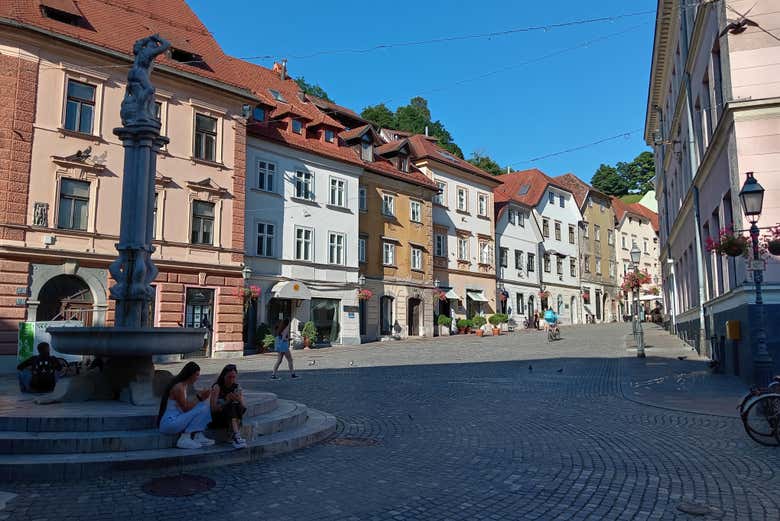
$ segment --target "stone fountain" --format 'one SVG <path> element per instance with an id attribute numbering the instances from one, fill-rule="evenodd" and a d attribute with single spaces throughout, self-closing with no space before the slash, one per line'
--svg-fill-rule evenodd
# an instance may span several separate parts
<path id="1" fill-rule="evenodd" d="M 124 158 L 119 242 L 116 246 L 119 256 L 108 268 L 115 283 L 110 289 L 110 298 L 116 301 L 115 327 L 49 327 L 53 349 L 61 353 L 100 357 L 102 368 L 89 371 L 84 375 L 62 380 L 52 394 L 43 399 L 39 403 L 92 400 L 117 399 L 139 405 L 153 404 L 171 373 L 155 370 L 152 356 L 193 352 L 202 347 L 205 330 L 192 328 L 162 328 L 148 327 L 152 320 L 148 312 L 155 293 L 151 285 L 158 272 L 151 258 L 154 248 L 152 244 L 156 162 L 158 152 L 169 140 L 160 135 L 161 123 L 155 116 L 155 89 L 150 80 L 154 59 L 170 47 L 170 43 L 154 34 L 138 41 L 133 46 L 134 63 L 128 74 L 126 93 L 121 108 L 122 127 L 113 131 L 123 142 Z"/>

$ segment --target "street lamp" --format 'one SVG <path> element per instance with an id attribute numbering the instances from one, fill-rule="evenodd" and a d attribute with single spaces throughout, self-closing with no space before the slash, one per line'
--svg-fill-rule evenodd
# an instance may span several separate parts
<path id="1" fill-rule="evenodd" d="M 759 249 L 759 236 L 760 230 L 757 224 L 762 210 L 764 190 L 754 177 L 753 172 L 747 172 L 745 182 L 739 194 L 745 216 L 752 223 L 749 232 L 752 240 L 753 258 L 752 270 L 756 296 L 756 304 L 758 308 L 758 327 L 756 335 L 757 343 L 757 352 L 754 359 L 754 380 L 759 386 L 764 385 L 771 379 L 773 363 L 767 348 L 764 324 L 764 314 L 762 292 L 763 270 L 760 264 Z"/>
<path id="2" fill-rule="evenodd" d="M 366 283 L 366 278 L 364 274 L 360 274 L 358 279 L 358 283 L 361 287 L 365 285 Z"/>
<path id="3" fill-rule="evenodd" d="M 244 281 L 245 284 L 250 279 L 252 274 L 252 270 L 250 266 L 245 265 L 242 270 L 242 277 Z"/>
<path id="4" fill-rule="evenodd" d="M 246 342 L 245 349 L 254 345 L 255 339 L 254 323 L 252 319 L 255 315 L 251 313 L 252 309 L 251 304 L 246 304 L 246 300 L 244 300 L 245 304 L 245 310 L 243 319 L 245 323 L 245 336 Z M 242 274 L 244 288 L 248 287 L 249 280 L 252 275 L 252 270 L 248 265 L 244 265 L 241 272 Z"/>
<path id="5" fill-rule="evenodd" d="M 634 316 L 634 333 L 636 338 L 637 348 L 637 358 L 645 358 L 645 354 L 643 332 L 640 317 L 640 306 L 639 287 L 635 287 L 634 290 L 635 301 Z M 638 275 L 639 271 L 639 265 L 641 257 L 641 251 L 634 240 L 630 253 L 631 261 L 634 267 L 634 273 Z"/>

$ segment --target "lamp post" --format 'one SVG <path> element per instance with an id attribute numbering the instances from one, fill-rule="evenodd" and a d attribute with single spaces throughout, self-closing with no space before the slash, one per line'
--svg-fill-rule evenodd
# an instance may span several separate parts
<path id="1" fill-rule="evenodd" d="M 251 312 L 252 308 L 250 299 L 250 304 L 246 306 L 244 319 L 246 322 L 246 344 L 245 349 L 254 345 L 255 339 L 254 321 L 253 323 Z M 249 266 L 245 265 L 242 270 L 242 276 L 244 289 L 248 287 L 249 281 L 252 275 L 252 270 Z"/>
<path id="2" fill-rule="evenodd" d="M 645 358 L 645 354 L 643 332 L 640 317 L 640 308 L 639 287 L 633 289 L 635 298 L 634 319 L 634 332 L 636 337 L 637 347 L 637 358 Z M 634 269 L 634 273 L 638 275 L 639 271 L 639 266 L 641 255 L 641 251 L 634 241 L 630 252 L 630 256 Z"/>
<path id="3" fill-rule="evenodd" d="M 745 182 L 739 194 L 745 216 L 752 223 L 749 232 L 752 240 L 753 260 L 752 270 L 756 296 L 756 305 L 758 309 L 758 328 L 756 333 L 757 349 L 754 359 L 754 380 L 757 385 L 766 385 L 770 380 L 772 373 L 773 362 L 767 348 L 764 324 L 764 315 L 762 291 L 763 271 L 760 266 L 759 247 L 759 235 L 760 231 L 757 223 L 762 210 L 764 190 L 754 177 L 753 172 L 747 172 Z"/>
<path id="4" fill-rule="evenodd" d="M 358 285 L 361 287 L 365 286 L 366 282 L 366 278 L 364 274 L 360 274 L 358 278 Z"/>

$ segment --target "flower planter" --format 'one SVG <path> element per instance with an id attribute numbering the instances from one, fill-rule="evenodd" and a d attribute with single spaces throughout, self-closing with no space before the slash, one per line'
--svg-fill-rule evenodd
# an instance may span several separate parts
<path id="1" fill-rule="evenodd" d="M 501 329 L 499 328 L 493 328 L 492 331 L 493 336 L 499 336 L 501 331 Z"/>
<path id="2" fill-rule="evenodd" d="M 461 334 L 465 334 L 466 330 L 466 328 L 463 328 L 459 327 L 458 329 L 458 333 Z"/>
<path id="3" fill-rule="evenodd" d="M 767 241 L 767 248 L 769 252 L 773 255 L 780 255 L 780 239 L 774 239 L 776 240 L 771 240 Z"/>
<path id="4" fill-rule="evenodd" d="M 482 329 L 478 329 L 476 330 L 476 334 L 478 337 L 482 337 L 484 335 L 484 331 Z"/>
<path id="5" fill-rule="evenodd" d="M 738 257 L 744 255 L 746 249 L 744 245 L 737 243 L 730 243 L 722 247 L 722 251 L 728 256 L 733 257 Z"/>

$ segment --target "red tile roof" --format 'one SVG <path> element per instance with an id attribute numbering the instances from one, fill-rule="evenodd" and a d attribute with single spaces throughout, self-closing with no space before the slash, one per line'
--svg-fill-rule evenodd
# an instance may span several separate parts
<path id="1" fill-rule="evenodd" d="M 555 181 L 566 187 L 574 196 L 578 206 L 582 209 L 588 194 L 591 189 L 590 185 L 589 185 L 569 172 L 563 175 L 554 177 Z"/>
<path id="2" fill-rule="evenodd" d="M 157 58 L 156 63 L 235 87 L 240 85 L 230 64 L 230 60 L 223 52 L 218 44 L 184 0 L 79 0 L 75 5 L 86 22 L 83 26 L 75 26 L 44 16 L 40 6 L 44 4 L 60 10 L 64 7 L 69 11 L 73 10 L 62 1 L 17 0 L 0 2 L 0 18 L 9 19 L 26 26 L 43 30 L 126 55 L 131 56 L 134 42 L 143 37 L 157 33 L 177 47 L 201 57 L 203 62 L 184 63 L 174 60 L 167 54 Z"/>
<path id="3" fill-rule="evenodd" d="M 391 141 L 380 146 L 375 149 L 375 153 L 380 155 L 384 155 L 390 153 L 395 152 L 401 149 L 404 145 L 408 145 L 408 139 L 398 139 L 400 140 Z"/>
<path id="4" fill-rule="evenodd" d="M 496 177 L 486 172 L 473 165 L 467 161 L 457 157 L 442 148 L 429 138 L 423 135 L 415 134 L 408 138 L 411 146 L 412 156 L 417 159 L 427 158 L 472 174 L 496 184 L 502 182 Z"/>
<path id="5" fill-rule="evenodd" d="M 561 190 L 572 192 L 568 188 L 545 174 L 536 168 L 527 170 L 514 172 L 502 175 L 497 177 L 503 184 L 494 189 L 494 198 L 496 202 L 504 202 L 511 201 L 531 207 L 535 206 L 540 202 L 542 197 L 546 191 L 548 186 L 553 186 Z"/>
<path id="6" fill-rule="evenodd" d="M 659 233 L 659 222 L 657 213 L 649 209 L 638 203 L 627 203 L 616 197 L 611 197 L 612 205 L 616 215 L 618 222 L 622 221 L 626 212 L 631 213 L 637 216 L 642 217 L 648 220 L 656 233 Z"/>

